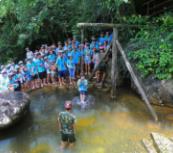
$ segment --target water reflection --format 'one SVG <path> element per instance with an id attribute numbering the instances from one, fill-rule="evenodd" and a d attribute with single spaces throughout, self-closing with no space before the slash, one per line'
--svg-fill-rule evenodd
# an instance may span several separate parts
<path id="1" fill-rule="evenodd" d="M 171 137 L 172 131 L 172 118 L 171 116 L 173 109 L 167 108 L 155 107 L 160 118 L 165 120 L 157 124 L 152 122 L 149 114 L 141 100 L 134 94 L 124 90 L 119 90 L 119 97 L 117 103 L 112 103 L 109 97 L 109 93 L 93 90 L 91 94 L 95 96 L 96 102 L 92 110 L 82 111 L 75 108 L 74 113 L 77 117 L 77 142 L 74 150 L 66 150 L 66 152 L 77 153 L 130 153 L 135 152 L 146 153 L 139 141 L 143 138 L 148 138 L 150 133 L 154 131 L 163 133 Z M 77 96 L 77 92 L 72 90 L 51 88 L 47 88 L 39 90 L 30 93 L 31 99 L 30 114 L 23 118 L 22 123 L 21 123 L 9 129 L 0 132 L 0 153 L 10 153 L 10 151 L 20 153 L 59 153 L 60 135 L 57 124 L 57 115 L 63 108 L 63 102 L 68 99 L 72 99 L 73 97 Z"/>

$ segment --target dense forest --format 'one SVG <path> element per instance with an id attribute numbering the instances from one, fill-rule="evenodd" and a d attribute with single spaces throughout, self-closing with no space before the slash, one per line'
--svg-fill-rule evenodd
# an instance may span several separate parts
<path id="1" fill-rule="evenodd" d="M 0 40 L 0 62 L 5 63 L 11 60 L 22 58 L 25 54 L 24 49 L 27 46 L 34 48 L 43 43 L 57 43 L 59 39 L 62 41 L 66 38 L 73 35 L 79 38 L 80 30 L 75 26 L 79 22 L 97 22 L 118 23 L 122 23 L 139 25 L 139 28 L 133 29 L 134 28 L 120 29 L 120 40 L 129 44 L 128 51 L 129 58 L 135 62 L 138 70 L 142 73 L 144 77 L 152 74 L 159 79 L 167 79 L 172 78 L 173 70 L 173 43 L 172 45 L 173 37 L 173 30 L 171 27 L 173 24 L 173 16 L 169 11 L 158 17 L 148 17 L 139 15 L 136 11 L 134 1 L 130 0 L 94 0 L 96 1 L 88 0 L 0 0 L 0 33 L 1 31 Z M 94 31 L 88 30 L 88 33 L 98 32 L 101 29 L 92 29 Z"/>

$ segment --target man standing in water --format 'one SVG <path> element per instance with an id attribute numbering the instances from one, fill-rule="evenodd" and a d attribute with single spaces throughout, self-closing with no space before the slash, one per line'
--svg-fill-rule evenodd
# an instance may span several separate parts
<path id="1" fill-rule="evenodd" d="M 63 149 L 69 146 L 71 149 L 74 145 L 75 139 L 74 127 L 76 119 L 76 118 L 71 112 L 72 108 L 72 104 L 71 101 L 66 101 L 64 105 L 65 109 L 65 111 L 61 112 L 60 113 L 58 117 L 59 128 L 61 133 L 61 148 Z"/>

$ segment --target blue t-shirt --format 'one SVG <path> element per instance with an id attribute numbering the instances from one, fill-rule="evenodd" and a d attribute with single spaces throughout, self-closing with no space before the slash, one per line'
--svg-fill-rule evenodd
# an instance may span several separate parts
<path id="1" fill-rule="evenodd" d="M 88 82 L 85 78 L 84 80 L 79 79 L 77 83 L 78 87 L 78 90 L 81 91 L 85 91 L 85 93 L 88 89 Z"/>
<path id="2" fill-rule="evenodd" d="M 30 72 L 31 75 L 32 69 L 32 63 L 29 63 L 29 61 L 26 65 L 27 70 Z"/>
<path id="3" fill-rule="evenodd" d="M 31 73 L 32 75 L 36 75 L 38 73 L 37 66 L 35 63 L 36 62 L 32 62 L 31 67 Z"/>
<path id="4" fill-rule="evenodd" d="M 48 61 L 51 63 L 55 63 L 56 59 L 56 55 L 54 54 L 49 54 L 48 57 Z"/>
<path id="5" fill-rule="evenodd" d="M 62 57 L 58 57 L 56 63 L 56 65 L 58 69 L 58 71 L 66 71 L 66 68 L 65 63 L 66 63 L 64 58 Z"/>
<path id="6" fill-rule="evenodd" d="M 99 39 L 98 40 L 100 45 L 104 45 L 105 38 L 103 37 L 99 37 Z"/>
<path id="7" fill-rule="evenodd" d="M 79 50 L 74 51 L 73 49 L 72 53 L 73 59 L 74 64 L 79 64 L 81 55 Z"/>
<path id="8" fill-rule="evenodd" d="M 44 61 L 41 59 L 36 59 L 35 63 L 37 67 L 38 72 L 40 73 L 45 71 Z"/>
<path id="9" fill-rule="evenodd" d="M 90 49 L 94 50 L 92 49 L 94 48 L 99 49 L 99 45 L 98 42 L 91 42 L 90 47 Z"/>
<path id="10" fill-rule="evenodd" d="M 73 60 L 68 59 L 67 62 L 67 67 L 70 69 L 75 69 L 75 64 Z"/>

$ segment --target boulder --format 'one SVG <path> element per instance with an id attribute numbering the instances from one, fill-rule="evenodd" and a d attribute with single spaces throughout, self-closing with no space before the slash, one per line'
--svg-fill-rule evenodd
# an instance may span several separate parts
<path id="1" fill-rule="evenodd" d="M 159 90 L 159 95 L 162 100 L 163 101 L 167 103 L 173 104 L 173 80 L 169 80 L 165 81 L 166 80 L 162 81 L 161 82 L 158 92 Z"/>
<path id="2" fill-rule="evenodd" d="M 18 120 L 23 117 L 28 110 L 30 102 L 29 96 L 25 93 L 21 92 L 10 92 L 6 93 L 0 94 L 0 129 L 2 129 L 10 126 L 16 122 Z"/>
<path id="3" fill-rule="evenodd" d="M 153 139 L 155 145 L 159 153 L 173 153 L 173 142 L 168 138 L 158 133 L 153 133 L 155 132 L 151 133 L 151 135 Z"/>
<path id="4" fill-rule="evenodd" d="M 156 149 L 155 149 L 152 141 L 147 139 L 143 139 L 142 142 L 145 148 L 148 153 L 157 153 Z"/>
<path id="5" fill-rule="evenodd" d="M 172 104 L 173 106 L 173 80 L 161 80 L 163 81 L 158 80 L 151 76 L 147 78 L 143 79 L 142 79 L 138 74 L 139 80 L 147 94 L 147 95 L 151 102 L 156 103 L 163 104 L 161 103 L 168 104 Z M 139 93 L 136 87 L 133 82 L 134 81 L 131 81 L 131 85 L 132 89 L 133 89 L 137 92 Z"/>

